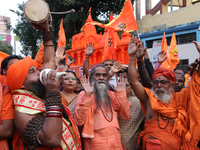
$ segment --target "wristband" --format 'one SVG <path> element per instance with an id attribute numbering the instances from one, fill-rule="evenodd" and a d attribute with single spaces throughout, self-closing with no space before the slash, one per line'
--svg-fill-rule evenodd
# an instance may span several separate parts
<path id="1" fill-rule="evenodd" d="M 144 62 L 144 59 L 140 60 L 137 60 L 137 62 Z"/>
<path id="2" fill-rule="evenodd" d="M 47 112 L 46 117 L 53 117 L 62 118 L 62 114 L 49 113 L 48 114 Z"/>
<path id="3" fill-rule="evenodd" d="M 89 60 L 89 56 L 84 56 L 86 57 L 84 58 Z"/>

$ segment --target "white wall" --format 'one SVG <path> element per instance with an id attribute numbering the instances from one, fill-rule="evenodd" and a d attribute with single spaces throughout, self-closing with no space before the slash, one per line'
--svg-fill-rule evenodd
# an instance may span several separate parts
<path id="1" fill-rule="evenodd" d="M 177 45 L 177 47 L 180 61 L 182 59 L 189 59 L 189 64 L 195 61 L 196 58 L 199 58 L 199 54 L 197 50 L 196 49 L 195 45 L 192 43 L 188 44 Z M 151 48 L 147 49 L 147 50 L 150 60 L 152 60 L 152 48 Z M 156 63 L 153 63 L 154 67 Z"/>

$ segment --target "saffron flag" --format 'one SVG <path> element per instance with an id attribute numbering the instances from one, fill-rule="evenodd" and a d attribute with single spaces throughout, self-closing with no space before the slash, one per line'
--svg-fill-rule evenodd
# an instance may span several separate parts
<path id="1" fill-rule="evenodd" d="M 89 22 L 84 25 L 81 29 L 82 30 L 82 32 L 85 27 L 85 25 L 90 24 L 97 25 L 104 28 L 109 29 L 124 31 L 129 32 L 138 30 L 137 29 L 137 25 L 134 15 L 133 8 L 132 4 L 130 0 L 126 0 L 123 7 L 121 12 L 116 19 L 114 19 L 110 22 L 107 24 L 103 24 L 96 21 Z"/>
<path id="2" fill-rule="evenodd" d="M 104 60 L 109 59 L 110 59 L 110 56 L 113 55 L 113 52 L 116 47 L 116 41 L 114 33 L 116 32 L 112 29 L 105 29 L 107 30 L 106 33 L 107 34 L 106 37 L 104 49 Z M 110 23 L 114 18 L 112 14 L 112 11 L 109 18 Z"/>
<path id="3" fill-rule="evenodd" d="M 110 57 L 113 53 L 113 52 L 116 47 L 116 42 L 114 32 L 114 30 L 107 30 L 107 34 L 105 42 L 104 51 L 104 60 L 109 59 L 110 59 Z"/>
<path id="4" fill-rule="evenodd" d="M 123 7 L 121 12 L 116 19 L 112 20 L 111 22 L 106 25 L 106 27 L 115 28 L 113 29 L 120 30 L 129 32 L 133 31 L 136 31 L 137 29 L 137 25 L 134 15 L 133 7 L 131 2 L 130 0 L 126 0 Z"/>
<path id="5" fill-rule="evenodd" d="M 170 69 L 173 70 L 175 69 L 177 65 L 180 61 L 179 60 L 177 46 L 176 38 L 175 33 L 173 33 L 171 41 L 169 50 L 169 54 L 171 62 Z"/>
<path id="6" fill-rule="evenodd" d="M 63 47 L 67 46 L 66 45 L 66 41 L 65 32 L 63 26 L 63 17 L 60 24 L 60 28 L 58 36 L 59 37 L 57 47 L 57 49 L 62 46 Z"/>
<path id="7" fill-rule="evenodd" d="M 167 57 L 165 61 L 161 64 L 161 67 L 168 68 L 169 69 L 171 64 L 169 54 L 167 42 L 165 35 L 165 31 L 163 34 L 162 42 L 161 51 L 165 51 L 166 53 L 166 57 Z"/>

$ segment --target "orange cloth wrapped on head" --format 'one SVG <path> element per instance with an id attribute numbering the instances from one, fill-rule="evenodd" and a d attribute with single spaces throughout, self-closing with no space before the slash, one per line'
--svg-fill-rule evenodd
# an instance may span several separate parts
<path id="1" fill-rule="evenodd" d="M 176 81 L 176 77 L 173 71 L 169 69 L 161 67 L 157 69 L 156 69 L 153 74 L 152 77 L 153 80 L 156 76 L 161 76 L 162 75 L 166 77 L 172 81 L 174 83 Z"/>
<path id="2" fill-rule="evenodd" d="M 37 68 L 37 65 L 35 61 L 29 56 L 28 56 L 23 59 L 16 62 L 10 66 L 7 72 L 7 81 L 8 87 L 9 87 L 11 91 L 16 89 L 20 89 L 22 86 L 26 78 L 28 72 L 31 66 L 36 66 Z"/>

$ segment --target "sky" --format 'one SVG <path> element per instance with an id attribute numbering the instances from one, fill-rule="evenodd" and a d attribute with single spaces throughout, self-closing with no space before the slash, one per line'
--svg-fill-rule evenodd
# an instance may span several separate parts
<path id="1" fill-rule="evenodd" d="M 1 2 L 0 9 L 0 16 L 3 16 L 10 17 L 11 21 L 12 28 L 13 27 L 15 27 L 16 22 L 17 24 L 17 19 L 20 19 L 17 15 L 9 10 L 9 9 L 13 10 L 17 10 L 18 9 L 18 5 L 16 4 L 23 4 L 21 3 L 26 2 L 29 0 L 5 0 L 2 4 Z M 145 0 L 141 0 L 141 16 L 144 16 L 145 14 Z M 15 36 L 13 32 L 11 30 L 11 36 L 12 36 L 11 40 L 11 44 L 14 48 L 14 36 Z M 18 42 L 16 42 L 17 56 L 20 52 L 20 43 Z M 152 6 L 153 8 L 158 1 L 159 3 L 159 0 L 152 0 Z"/>

